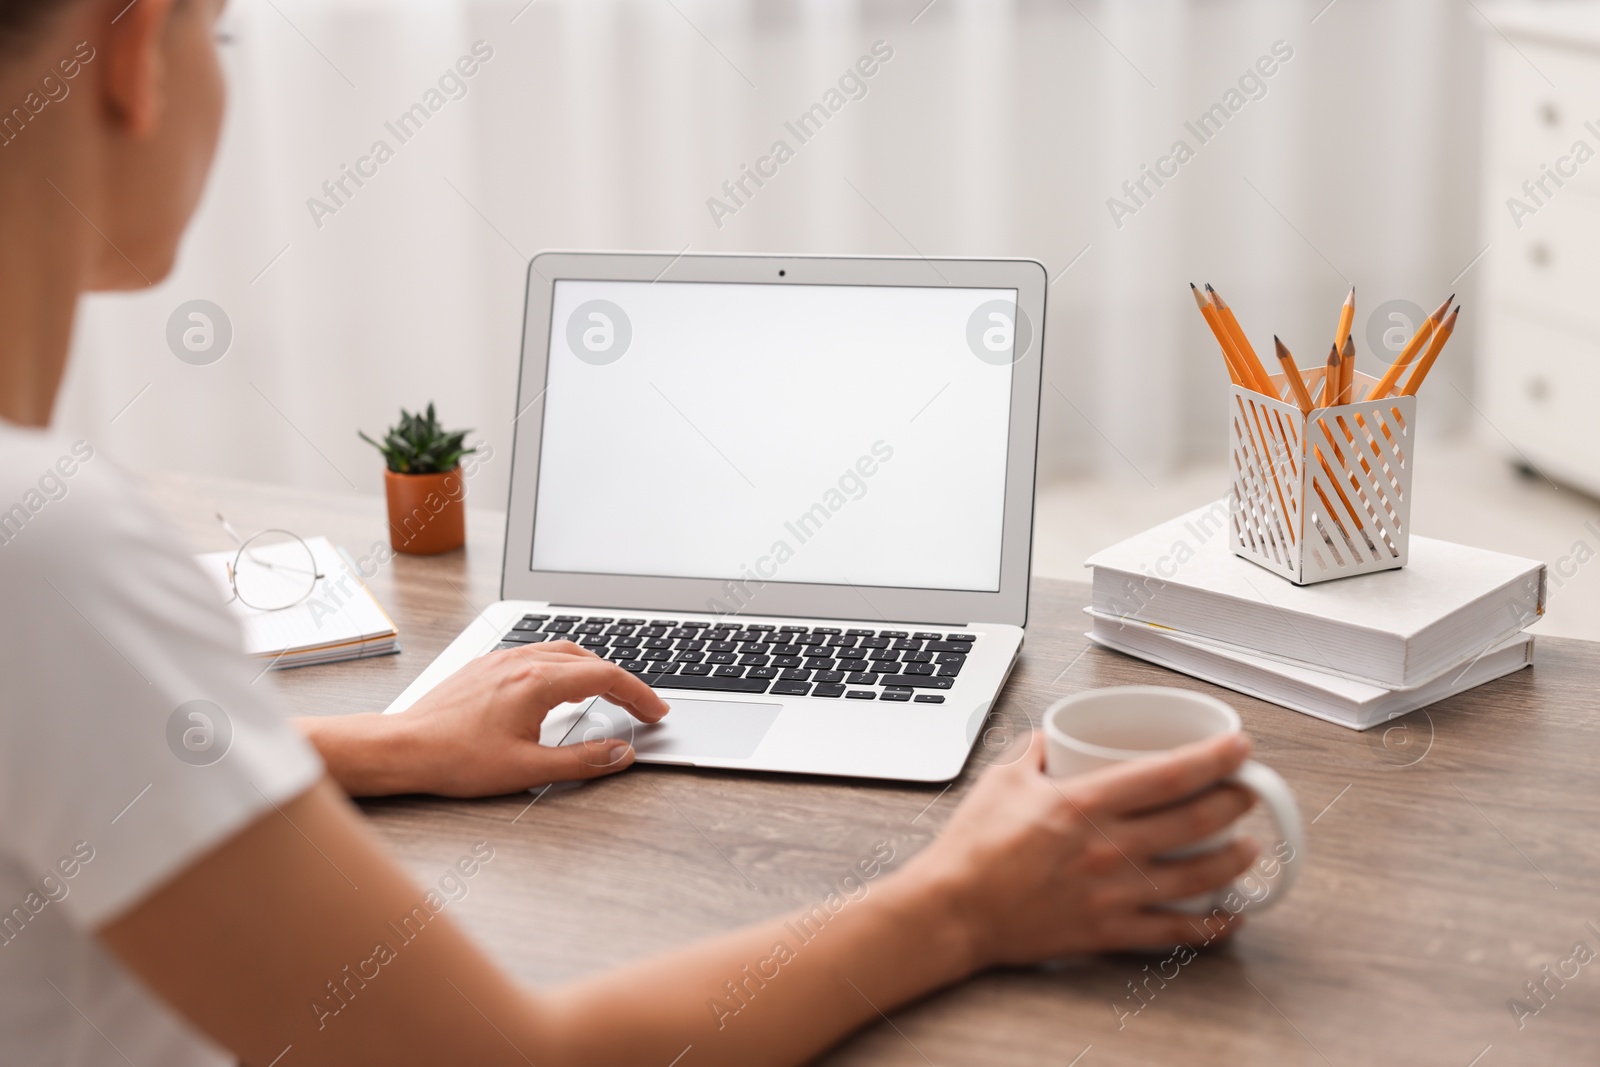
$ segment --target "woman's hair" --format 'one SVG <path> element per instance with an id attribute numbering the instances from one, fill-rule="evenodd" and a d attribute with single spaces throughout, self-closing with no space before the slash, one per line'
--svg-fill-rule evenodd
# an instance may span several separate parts
<path id="1" fill-rule="evenodd" d="M 61 0 L 0 0 L 0 53 L 13 53 L 26 44 L 48 17 L 55 15 L 71 5 Z"/>

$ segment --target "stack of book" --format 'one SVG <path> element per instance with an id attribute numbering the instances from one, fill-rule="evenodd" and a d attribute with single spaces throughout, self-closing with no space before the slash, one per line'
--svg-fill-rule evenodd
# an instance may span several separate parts
<path id="1" fill-rule="evenodd" d="M 1294 585 L 1231 552 L 1229 502 L 1222 500 L 1153 528 L 1093 556 L 1086 564 L 1093 572 L 1090 639 L 1097 644 L 1356 730 L 1369 727 L 1533 664 L 1534 639 L 1523 631 L 1544 613 L 1547 577 L 1543 563 L 1413 535 L 1406 567 L 1304 586 Z"/>

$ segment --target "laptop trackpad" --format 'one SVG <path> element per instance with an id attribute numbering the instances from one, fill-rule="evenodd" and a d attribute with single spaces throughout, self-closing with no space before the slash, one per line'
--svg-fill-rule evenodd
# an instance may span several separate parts
<path id="1" fill-rule="evenodd" d="M 698 759 L 737 760 L 751 757 L 782 709 L 780 704 L 671 698 L 669 714 L 659 723 L 647 724 L 634 719 L 626 710 L 597 699 L 587 707 L 563 740 L 565 744 L 619 737 L 630 741 L 638 755 L 690 760 Z"/>

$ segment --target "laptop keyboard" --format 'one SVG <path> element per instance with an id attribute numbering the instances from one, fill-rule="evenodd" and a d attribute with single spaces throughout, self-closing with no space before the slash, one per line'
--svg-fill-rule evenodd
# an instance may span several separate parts
<path id="1" fill-rule="evenodd" d="M 524 616 L 495 648 L 499 650 L 555 640 L 570 640 L 625 668 L 655 688 L 900 702 L 944 703 L 944 692 L 952 688 L 978 638 L 972 634 L 696 621 L 539 614 Z"/>

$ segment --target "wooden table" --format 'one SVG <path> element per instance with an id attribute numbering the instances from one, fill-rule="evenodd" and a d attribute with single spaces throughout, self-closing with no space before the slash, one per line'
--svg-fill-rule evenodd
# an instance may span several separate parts
<path id="1" fill-rule="evenodd" d="M 1189 962 L 1134 1015 L 1128 987 L 1163 957 L 1107 956 L 1052 969 L 993 973 L 929 998 L 854 1036 L 824 1060 L 834 1064 L 981 1065 L 1475 1065 L 1600 1063 L 1600 957 L 1563 984 L 1548 980 L 1547 1004 L 1519 1024 L 1507 1001 L 1541 1007 L 1523 986 L 1571 957 L 1578 941 L 1600 954 L 1600 731 L 1595 711 L 1600 645 L 1541 639 L 1537 666 L 1407 717 L 1401 732 L 1359 734 L 1086 645 L 1083 584 L 1037 580 L 1023 658 L 967 771 L 949 788 L 642 767 L 591 785 L 475 802 L 404 798 L 363 804 L 374 826 L 420 882 L 432 883 L 478 840 L 491 841 L 496 854 L 452 911 L 515 974 L 532 983 L 554 983 L 820 899 L 855 860 L 886 839 L 902 860 L 930 841 L 985 764 L 1015 757 L 1016 741 L 1054 697 L 1097 686 L 1149 682 L 1217 693 L 1238 709 L 1263 758 L 1297 790 L 1308 825 L 1310 862 L 1292 896 L 1257 919 L 1232 946 Z M 474 512 L 467 550 L 440 558 L 397 558 L 368 584 L 398 623 L 405 651 L 396 657 L 275 674 L 289 706 L 306 714 L 381 710 L 498 590 L 500 516 Z M 191 478 L 152 478 L 152 491 L 203 550 L 227 547 L 211 516 L 220 509 L 242 530 L 278 526 L 331 537 L 358 557 L 383 535 L 382 501 Z"/>

